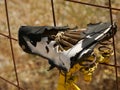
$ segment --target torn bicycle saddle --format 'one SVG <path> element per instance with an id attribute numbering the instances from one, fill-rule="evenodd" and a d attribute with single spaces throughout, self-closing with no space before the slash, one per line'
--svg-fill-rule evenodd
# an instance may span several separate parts
<path id="1" fill-rule="evenodd" d="M 115 23 L 114 22 L 112 26 L 110 23 L 98 23 L 94 24 L 88 24 L 86 30 L 83 30 L 85 31 L 75 28 L 70 28 L 67 26 L 60 27 L 46 26 L 21 26 L 19 30 L 19 34 L 18 36 L 19 40 L 19 44 L 24 51 L 28 53 L 38 55 L 48 59 L 50 65 L 51 65 L 50 69 L 56 67 L 61 70 L 66 71 L 68 72 L 70 68 L 74 66 L 77 63 L 81 62 L 84 57 L 89 56 L 90 56 L 94 49 L 96 45 L 103 41 L 105 41 L 109 39 L 114 36 L 117 30 L 117 27 Z"/>

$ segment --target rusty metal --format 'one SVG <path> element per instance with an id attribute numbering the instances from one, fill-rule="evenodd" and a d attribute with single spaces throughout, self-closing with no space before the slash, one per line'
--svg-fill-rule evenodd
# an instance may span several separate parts
<path id="1" fill-rule="evenodd" d="M 26 90 L 13 83 L 7 80 L 0 76 L 0 80 L 1 79 L 14 86 L 21 89 L 22 90 Z"/>
<path id="2" fill-rule="evenodd" d="M 54 9 L 55 11 L 54 7 L 54 3 L 53 0 L 51 0 L 52 12 L 53 18 L 54 26 L 56 26 L 56 22 L 55 13 Z"/>
<path id="3" fill-rule="evenodd" d="M 66 1 L 76 3 L 85 5 L 90 6 L 101 8 L 109 9 L 110 7 L 113 11 L 114 10 L 120 11 L 120 9 L 118 8 L 114 8 L 107 6 L 98 5 L 87 3 L 75 0 L 64 0 Z"/>
<path id="4" fill-rule="evenodd" d="M 1 33 L 0 34 L 0 35 L 5 37 L 9 39 L 11 39 L 15 41 L 18 41 L 16 38 L 10 37 L 8 35 Z"/>
<path id="5" fill-rule="evenodd" d="M 114 57 L 114 65 L 116 66 L 117 64 L 116 51 L 115 42 L 114 35 L 112 39 L 113 39 L 113 45 Z M 113 20 L 112 11 L 111 4 L 111 0 L 109 0 L 109 12 L 110 16 L 111 26 L 113 24 Z M 113 67 L 115 68 L 116 83 L 116 90 L 118 90 L 118 76 L 117 67 Z"/>
<path id="6" fill-rule="evenodd" d="M 102 65 L 113 67 L 115 67 L 120 68 L 120 66 L 119 65 L 115 65 L 104 63 L 99 63 Z"/>
<path id="7" fill-rule="evenodd" d="M 62 39 L 69 42 L 73 44 L 75 44 L 79 41 L 78 40 L 71 38 L 70 38 L 66 36 L 62 36 L 61 39 Z"/>
<path id="8" fill-rule="evenodd" d="M 9 17 L 7 4 L 7 0 L 4 0 L 5 6 L 6 15 L 7 21 L 7 25 L 10 39 L 8 40 L 10 40 L 10 44 L 12 57 L 14 68 L 16 79 L 18 87 L 19 87 L 19 83 L 17 71 L 15 59 L 14 54 L 13 45 L 11 37 L 11 32 L 10 28 Z M 17 89 L 20 90 L 20 88 Z"/>
<path id="9" fill-rule="evenodd" d="M 16 77 L 17 85 L 13 83 L 8 80 L 7 80 L 0 76 L 0 80 L 1 79 L 14 86 L 18 88 L 18 90 L 26 90 L 22 88 L 19 86 L 19 83 L 17 71 L 15 60 L 13 47 L 12 40 L 17 41 L 18 41 L 18 40 L 11 36 L 11 33 L 9 21 L 9 14 L 8 16 L 9 12 L 8 14 L 7 0 L 4 0 L 5 4 L 5 9 L 6 13 L 7 23 L 9 35 L 8 35 L 1 33 L 0 34 L 2 36 L 6 37 L 10 40 L 11 52 L 13 61 L 14 69 Z M 109 10 L 111 25 L 113 23 L 112 10 L 120 11 L 120 8 L 115 8 L 111 7 L 111 0 L 109 0 L 109 6 L 105 6 L 92 4 L 83 2 L 82 1 L 72 0 L 65 0 L 65 1 L 73 3 L 76 3 L 84 5 L 90 6 L 94 8 L 95 7 L 99 8 L 103 8 Z M 99 64 L 103 65 L 113 67 L 115 68 L 116 82 L 116 90 L 118 90 L 118 75 L 117 68 L 120 68 L 119 64 L 118 66 L 117 64 L 116 53 L 115 40 L 113 36 L 113 42 L 114 56 L 114 65 L 110 64 L 102 63 Z M 55 13 L 54 0 L 51 0 L 52 13 L 54 26 L 56 26 L 56 18 Z M 68 33 L 71 34 L 73 33 Z"/>
<path id="10" fill-rule="evenodd" d="M 70 48 L 74 46 L 73 45 L 67 41 L 66 41 L 62 39 L 59 41 L 59 42 Z"/>

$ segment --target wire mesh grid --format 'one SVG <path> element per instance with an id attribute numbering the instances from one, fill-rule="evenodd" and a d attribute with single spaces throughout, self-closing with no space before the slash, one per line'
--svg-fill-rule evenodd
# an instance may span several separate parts
<path id="1" fill-rule="evenodd" d="M 0 33 L 0 35 L 8 38 L 10 43 L 11 52 L 13 63 L 14 69 L 16 80 L 16 84 L 15 84 L 12 82 L 6 79 L 1 76 L 0 75 L 0 79 L 1 79 L 7 83 L 8 83 L 16 87 L 17 88 L 19 89 L 17 90 L 26 90 L 24 89 L 21 87 L 20 87 L 18 75 L 16 66 L 16 62 L 13 48 L 13 40 L 16 41 L 18 41 L 16 38 L 12 37 L 11 32 L 9 17 L 8 8 L 7 4 L 8 6 L 7 0 L 4 0 L 4 2 L 6 14 L 7 21 L 8 35 L 4 34 L 5 33 Z M 111 0 L 108 0 L 109 3 L 108 6 L 105 6 L 93 4 L 79 1 L 80 0 L 65 0 L 65 2 L 68 2 L 76 4 L 76 3 L 81 4 L 85 6 L 85 5 L 90 6 L 93 8 L 96 7 L 105 9 L 109 10 L 109 16 L 111 24 L 113 23 L 113 18 L 112 14 L 113 16 L 112 10 L 120 11 L 120 9 L 118 8 L 114 8 L 110 5 L 112 4 Z M 118 90 L 119 89 L 118 86 L 118 70 L 120 67 L 119 65 L 117 65 L 116 50 L 115 42 L 115 38 L 113 36 L 113 41 L 114 55 L 114 64 L 108 64 L 100 63 L 103 65 L 107 66 L 114 67 L 115 71 L 116 83 L 115 81 L 116 87 L 116 89 L 114 90 Z M 53 22 L 54 26 L 57 26 L 56 21 L 55 9 L 56 9 L 54 6 L 54 0 L 51 0 L 52 14 Z"/>

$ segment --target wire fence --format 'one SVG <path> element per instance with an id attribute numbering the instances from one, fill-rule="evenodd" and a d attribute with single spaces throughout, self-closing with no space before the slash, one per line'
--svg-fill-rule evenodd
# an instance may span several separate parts
<path id="1" fill-rule="evenodd" d="M 17 71 L 15 57 L 14 55 L 13 44 L 12 40 L 17 41 L 18 41 L 16 38 L 12 37 L 11 32 L 10 24 L 9 20 L 9 16 L 7 4 L 8 4 L 7 1 L 8 0 L 4 0 L 6 15 L 7 21 L 8 35 L 1 33 L 0 34 L 1 35 L 8 38 L 10 43 L 11 51 L 12 58 L 14 69 L 15 74 L 16 78 L 16 80 L 17 84 L 15 84 L 11 82 L 8 80 L 7 80 L 4 78 L 0 76 L 0 80 L 1 79 L 14 86 L 18 88 L 18 90 L 26 90 L 24 89 L 21 87 L 20 88 L 18 75 Z M 94 8 L 95 7 L 106 9 L 110 10 L 109 11 L 110 21 L 112 25 L 113 21 L 113 18 L 112 13 L 113 15 L 112 10 L 120 11 L 120 9 L 118 8 L 113 8 L 111 5 L 111 0 L 108 0 L 109 4 L 108 6 L 105 6 L 93 4 L 83 2 L 75 0 L 65 0 L 65 2 L 70 2 L 76 4 L 76 3 L 84 5 L 90 6 Z M 118 68 L 120 68 L 119 64 L 118 66 L 117 63 L 116 52 L 115 39 L 113 36 L 113 42 L 114 56 L 114 64 L 110 64 L 100 63 L 103 65 L 107 66 L 114 67 L 115 71 L 116 83 L 115 81 L 116 85 L 116 90 L 120 89 L 118 87 Z M 52 15 L 53 17 L 52 16 L 53 20 L 54 26 L 58 26 L 56 24 L 56 17 L 55 13 L 54 0 L 51 0 Z"/>

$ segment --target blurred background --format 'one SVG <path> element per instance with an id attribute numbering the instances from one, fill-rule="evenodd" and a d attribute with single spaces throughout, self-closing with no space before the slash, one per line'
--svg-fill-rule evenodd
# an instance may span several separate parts
<path id="1" fill-rule="evenodd" d="M 26 90 L 56 90 L 59 77 L 59 73 L 57 69 L 54 69 L 50 71 L 46 71 L 49 67 L 47 60 L 37 56 L 27 54 L 27 53 L 23 52 L 18 44 L 18 42 L 13 40 L 13 46 L 16 64 L 20 86 Z M 7 0 L 8 4 L 8 8 L 10 23 L 11 32 L 13 37 L 17 39 L 18 37 L 18 33 L 19 27 L 24 25 L 39 26 L 45 26 L 45 25 L 49 26 L 54 25 L 52 15 L 51 0 Z M 109 13 L 109 9 L 104 9 L 95 7 L 87 6 L 62 0 L 54 0 L 56 21 L 57 26 L 63 26 L 67 25 L 72 26 L 77 26 L 80 28 L 86 28 L 86 25 L 90 23 L 105 22 L 109 22 L 110 20 Z M 80 79 L 79 80 L 78 85 L 81 89 L 82 90 L 116 90 L 115 79 L 116 81 L 115 74 L 115 69 L 116 68 L 103 65 L 99 65 L 94 74 L 93 73 L 93 78 L 91 82 L 86 82 L 82 79 L 82 75 L 80 75 Z M 11 50 L 10 46 L 9 39 L 1 35 L 0 36 L 0 76 L 6 79 L 15 84 L 17 83 L 16 80 L 13 62 L 12 59 Z M 113 10 L 113 20 L 117 23 L 118 27 L 118 31 L 115 37 L 116 50 L 117 58 L 117 65 L 119 65 L 120 67 L 120 34 L 120 11 Z M 8 35 L 8 31 L 7 26 L 5 9 L 4 0 L 0 0 L 0 33 L 2 33 L 6 35 Z M 16 90 L 18 89 L 14 86 L 0 79 L 0 90 Z M 108 6 L 108 1 L 110 0 L 76 0 L 78 1 L 82 1 L 93 4 L 99 5 Z M 112 7 L 120 9 L 120 1 L 118 0 L 111 0 L 112 2 Z M 120 85 L 120 72 L 120 68 L 118 68 L 118 75 L 119 85 Z M 111 64 L 114 64 L 114 60 L 113 57 L 110 61 Z M 120 86 L 119 87 L 119 90 L 120 90 Z"/>

